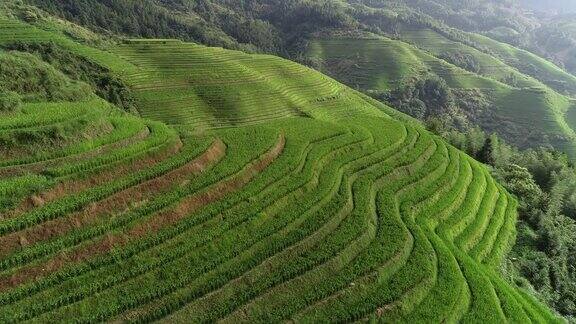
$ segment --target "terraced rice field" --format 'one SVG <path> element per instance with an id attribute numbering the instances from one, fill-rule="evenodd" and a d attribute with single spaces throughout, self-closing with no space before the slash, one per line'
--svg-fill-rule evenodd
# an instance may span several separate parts
<path id="1" fill-rule="evenodd" d="M 500 276 L 498 265 L 515 237 L 516 201 L 493 180 L 486 168 L 431 134 L 415 122 L 318 73 L 280 59 L 164 41 L 125 44 L 114 49 L 110 61 L 129 60 L 138 72 L 120 74 L 135 88 L 144 119 L 123 113 L 97 98 L 87 102 L 26 105 L 21 113 L 2 115 L 0 132 L 42 128 L 84 120 L 84 124 L 106 124 L 102 131 L 86 139 L 78 128 L 78 140 L 31 156 L 14 156 L 0 159 L 0 194 L 19 198 L 13 206 L 0 211 L 0 322 L 154 322 L 309 322 L 375 320 L 387 322 L 559 322 L 550 311 Z"/>
<path id="2" fill-rule="evenodd" d="M 429 52 L 438 57 L 449 54 L 454 55 L 467 55 L 474 57 L 475 61 L 478 65 L 479 70 L 478 74 L 509 85 L 520 88 L 537 87 L 542 87 L 542 84 L 530 77 L 521 73 L 516 69 L 508 65 L 496 57 L 485 53 L 472 47 L 459 42 L 454 41 L 430 29 L 403 29 L 401 33 L 401 39 L 422 49 Z M 509 82 L 513 75 L 514 83 Z"/>
<path id="3" fill-rule="evenodd" d="M 338 99 L 345 91 L 341 85 L 305 67 L 270 56 L 251 56 L 243 53 L 166 40 L 167 41 L 132 41 L 116 49 L 115 53 L 135 65 L 138 69 L 133 73 L 126 75 L 126 79 L 136 92 L 142 116 L 160 120 L 170 124 L 198 128 L 214 128 L 225 127 L 287 117 L 304 115 L 317 100 L 324 98 Z"/>
<path id="4" fill-rule="evenodd" d="M 312 42 L 309 51 L 309 56 L 323 59 L 325 72 L 352 87 L 369 91 L 385 91 L 393 89 L 415 76 L 434 74 L 445 80 L 450 88 L 460 90 L 479 90 L 491 101 L 493 119 L 488 121 L 478 121 L 488 132 L 495 132 L 508 141 L 519 147 L 527 147 L 544 141 L 571 155 L 576 155 L 574 111 L 576 107 L 574 100 L 555 91 L 534 78 L 524 75 L 514 68 L 495 58 L 466 45 L 452 41 L 433 32 L 407 30 L 402 33 L 404 41 L 394 40 L 382 37 L 371 39 L 319 39 Z M 482 70 L 477 74 L 458 67 L 438 57 L 447 54 L 467 54 L 473 56 Z M 510 75 L 514 75 L 516 80 L 514 85 L 504 83 Z"/>

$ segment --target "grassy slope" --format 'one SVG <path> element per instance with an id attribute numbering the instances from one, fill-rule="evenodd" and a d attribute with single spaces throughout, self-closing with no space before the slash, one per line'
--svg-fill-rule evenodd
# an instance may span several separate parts
<path id="1" fill-rule="evenodd" d="M 450 87 L 457 89 L 480 89 L 492 101 L 496 120 L 482 126 L 486 129 L 497 132 L 509 141 L 521 147 L 527 147 L 537 144 L 551 144 L 573 156 L 575 150 L 572 112 L 574 105 L 573 100 L 556 92 L 539 81 L 520 72 L 503 61 L 466 45 L 448 39 L 431 30 L 404 30 L 401 34 L 401 41 L 380 37 L 369 39 L 324 39 L 314 41 L 310 48 L 310 56 L 322 58 L 326 63 L 326 70 L 332 76 L 351 86 L 366 90 L 388 90 L 394 88 L 404 80 L 413 76 L 414 72 L 422 74 L 431 72 L 445 79 Z M 481 68 L 478 74 L 466 71 L 437 57 L 444 55 L 457 53 L 468 54 L 473 56 Z M 510 75 L 514 75 L 517 83 L 512 86 L 507 84 Z"/>
<path id="2" fill-rule="evenodd" d="M 197 321 L 266 322 L 288 319 L 305 322 L 377 319 L 389 322 L 558 321 L 550 311 L 499 277 L 498 264 L 514 238 L 516 203 L 492 178 L 484 167 L 424 130 L 418 123 L 314 71 L 281 59 L 168 41 L 140 41 L 116 46 L 104 51 L 81 45 L 57 34 L 12 21 L 0 21 L 0 44 L 22 39 L 33 42 L 52 41 L 109 68 L 134 86 L 142 115 L 176 125 L 180 132 L 164 124 L 126 115 L 100 101 L 49 104 L 55 109 L 27 106 L 24 112 L 3 116 L 0 132 L 47 127 L 55 123 L 71 123 L 76 116 L 70 110 L 101 112 L 85 119 L 105 119 L 114 129 L 95 134 L 83 144 L 49 148 L 32 161 L 25 159 L 0 160 L 1 194 L 9 194 L 33 174 L 48 181 L 39 192 L 18 192 L 22 200 L 13 211 L 2 211 L 0 222 L 0 321 L 34 320 L 39 322 L 123 320 L 181 322 Z"/>

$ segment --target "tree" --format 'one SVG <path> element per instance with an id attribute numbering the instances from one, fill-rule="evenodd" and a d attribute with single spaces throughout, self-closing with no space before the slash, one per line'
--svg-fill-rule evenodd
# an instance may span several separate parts
<path id="1" fill-rule="evenodd" d="M 478 153 L 478 160 L 489 165 L 496 166 L 498 162 L 498 156 L 497 156 L 499 141 L 498 137 L 494 134 L 487 137 L 482 148 Z"/>

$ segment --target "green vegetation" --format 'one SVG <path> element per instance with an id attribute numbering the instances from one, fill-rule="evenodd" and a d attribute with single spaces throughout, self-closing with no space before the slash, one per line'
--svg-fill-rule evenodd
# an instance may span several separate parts
<path id="1" fill-rule="evenodd" d="M 576 95 L 576 78 L 559 67 L 529 52 L 486 37 L 492 31 L 507 34 L 531 32 L 539 22 L 538 18 L 525 16 L 517 3 L 493 1 L 467 1 L 463 3 L 439 0 L 416 1 L 334 0 L 321 1 L 293 0 L 288 1 L 262 0 L 235 3 L 221 0 L 185 1 L 147 1 L 136 3 L 129 1 L 78 1 L 53 0 L 49 1 L 29 1 L 50 12 L 99 31 L 103 29 L 122 35 L 145 37 L 177 38 L 252 52 L 256 51 L 277 54 L 318 68 L 355 89 L 379 94 L 404 87 L 408 79 L 431 73 L 445 80 L 452 90 L 469 93 L 462 105 L 481 92 L 481 96 L 490 100 L 478 114 L 473 107 L 460 107 L 468 120 L 488 132 L 495 131 L 509 142 L 520 147 L 552 146 L 573 156 L 576 138 L 572 96 Z M 340 50 L 327 42 L 342 43 Z M 189 94 L 181 93 L 179 97 L 189 98 Z M 183 121 L 191 116 L 179 115 Z M 161 74 L 156 66 L 151 70 Z M 209 96 L 203 101 L 215 101 Z M 156 60 L 168 59 L 157 55 Z M 46 13 L 38 11 L 40 17 Z"/>
<path id="2" fill-rule="evenodd" d="M 3 91 L 1 92 L 0 93 L 0 112 L 5 112 L 3 113 L 16 111 L 21 107 L 22 101 L 20 96 L 18 93 L 11 91 Z"/>
<path id="3" fill-rule="evenodd" d="M 240 49 L 252 52 L 264 52 L 296 57 L 303 51 L 306 39 L 313 33 L 324 28 L 342 28 L 358 25 L 345 12 L 345 6 L 337 1 L 281 0 L 272 0 L 237 2 L 218 0 L 189 1 L 185 0 L 161 1 L 146 0 L 137 2 L 127 0 L 111 1 L 67 0 L 30 0 L 25 2 L 35 5 L 51 13 L 95 30 L 141 38 L 173 38 L 232 49 Z"/>
<path id="4" fill-rule="evenodd" d="M 131 112 L 137 112 L 132 95 L 127 87 L 122 80 L 112 74 L 110 70 L 92 62 L 81 56 L 71 52 L 51 41 L 48 43 L 35 43 L 17 42 L 4 45 L 7 50 L 30 53 L 40 57 L 44 61 L 61 71 L 67 76 L 72 79 L 84 82 L 90 85 L 96 94 L 107 101 Z"/>
<path id="5" fill-rule="evenodd" d="M 576 254 L 574 247 L 576 238 L 574 234 L 576 214 L 574 204 L 575 169 L 564 154 L 540 148 L 521 151 L 509 146 L 495 135 L 488 136 L 478 128 L 465 132 L 436 128 L 435 130 L 457 147 L 491 166 L 494 177 L 512 193 L 518 197 L 519 203 L 518 243 L 514 246 L 503 267 L 504 271 L 509 278 L 529 290 L 561 312 L 572 317 L 576 313 L 572 295 L 574 290 L 573 282 L 574 272 L 570 265 Z M 473 248 L 472 253 L 476 255 L 482 252 Z"/>
<path id="6" fill-rule="evenodd" d="M 479 126 L 487 132 L 495 132 L 512 144 L 522 148 L 538 146 L 551 146 L 573 155 L 575 138 L 571 113 L 574 106 L 573 100 L 556 92 L 533 78 L 524 75 L 500 61 L 463 44 L 451 41 L 431 31 L 425 33 L 410 31 L 404 34 L 419 48 L 402 41 L 381 37 L 373 37 L 369 39 L 321 39 L 313 42 L 310 48 L 310 56 L 315 57 L 322 63 L 321 70 L 353 87 L 363 90 L 372 96 L 392 105 L 417 118 L 426 118 L 436 115 L 450 116 L 453 125 L 461 130 L 464 125 Z M 444 55 L 455 55 L 466 50 L 472 54 L 481 72 L 478 74 L 456 66 L 440 58 Z M 436 95 L 428 95 L 435 92 L 443 93 L 443 102 L 437 102 Z M 466 66 L 466 60 L 459 65 Z M 437 39 L 428 40 L 432 36 Z M 433 56 L 435 50 L 438 57 Z"/>
<path id="7" fill-rule="evenodd" d="M 71 81 L 59 71 L 31 54 L 19 52 L 4 52 L 0 54 L 0 87 L 5 90 L 4 100 L 13 102 L 12 106 L 16 105 L 17 101 L 13 93 L 20 94 L 24 100 L 30 102 L 37 101 L 75 101 L 84 99 L 87 93 L 89 93 L 88 89 L 81 84 Z M 7 90 L 13 94 L 6 93 Z"/>
<path id="8" fill-rule="evenodd" d="M 122 321 L 204 322 L 219 320 L 226 322 L 330 321 L 435 322 L 511 321 L 562 322 L 559 317 L 512 281 L 504 280 L 499 269 L 515 238 L 516 199 L 496 183 L 486 167 L 423 128 L 417 121 L 312 69 L 272 56 L 250 54 L 170 40 L 134 40 L 110 45 L 103 51 L 63 36 L 58 28 L 43 29 L 50 24 L 35 26 L 5 18 L 0 21 L 0 42 L 9 57 L 30 57 L 17 68 L 52 72 L 48 82 L 32 82 L 30 87 L 7 88 L 22 97 L 21 108 L 1 115 L 0 134 L 10 145 L 0 163 L 0 322 Z M 407 94 L 410 102 L 420 100 L 431 113 L 455 102 L 450 89 L 439 78 L 416 83 Z M 119 106 L 125 99 L 131 99 L 142 117 L 129 114 Z M 77 87 L 83 88 L 83 97 L 67 96 Z M 108 75 L 112 81 L 101 87 L 98 81 Z M 482 156 L 492 156 L 494 150 L 482 147 Z"/>
<path id="9" fill-rule="evenodd" d="M 520 40 L 526 47 L 557 63 L 564 68 L 574 74 L 576 71 L 576 60 L 574 55 L 576 52 L 576 31 L 574 23 L 574 13 L 552 17 L 554 18 L 549 19 L 531 34 L 529 40 L 523 39 Z"/>

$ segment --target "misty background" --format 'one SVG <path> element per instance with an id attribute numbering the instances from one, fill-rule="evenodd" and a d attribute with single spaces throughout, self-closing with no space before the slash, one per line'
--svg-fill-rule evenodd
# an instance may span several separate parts
<path id="1" fill-rule="evenodd" d="M 576 0 L 552 0 L 548 1 L 544 0 L 521 0 L 522 3 L 524 3 L 534 9 L 538 10 L 549 11 L 553 11 L 558 13 L 569 12 L 576 12 Z"/>

